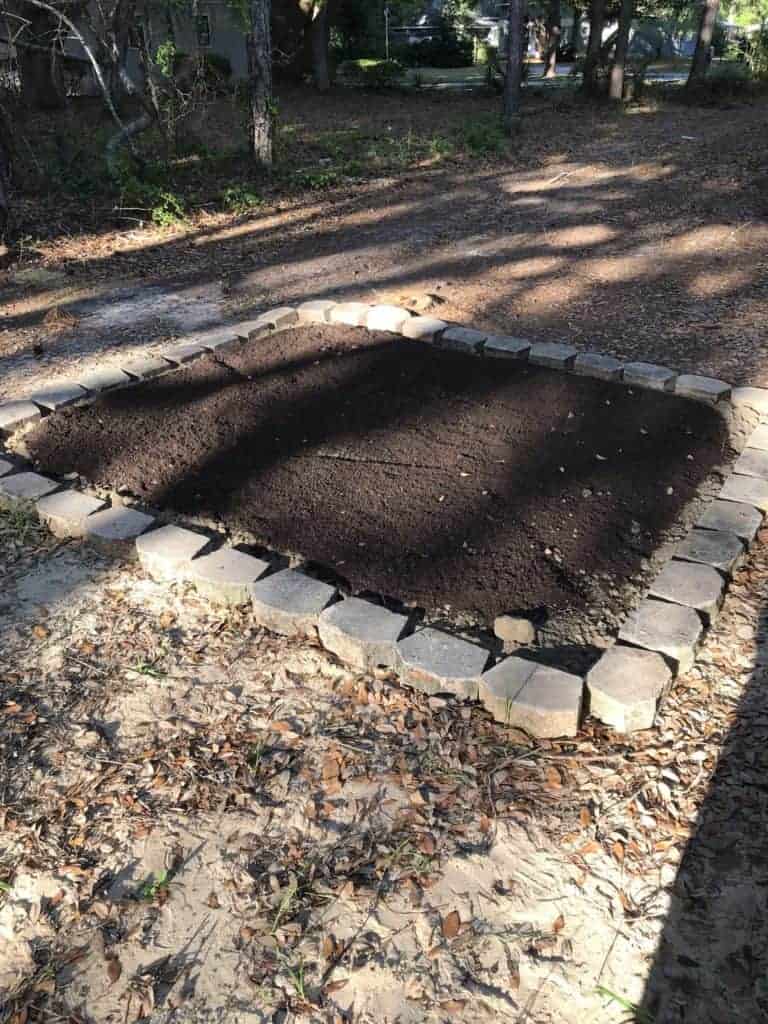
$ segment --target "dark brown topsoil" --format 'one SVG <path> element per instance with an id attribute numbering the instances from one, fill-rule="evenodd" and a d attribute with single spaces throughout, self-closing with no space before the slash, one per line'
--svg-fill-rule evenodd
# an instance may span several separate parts
<path id="1" fill-rule="evenodd" d="M 463 616 L 488 624 L 502 611 L 546 609 L 549 616 L 581 611 L 631 578 L 711 470 L 723 461 L 727 430 L 718 412 L 701 404 L 523 365 L 447 352 L 388 335 L 337 327 L 311 326 L 249 344 L 217 361 L 212 356 L 151 383 L 111 394 L 91 406 L 66 410 L 47 419 L 26 439 L 34 457 L 48 472 L 77 472 L 98 486 L 130 491 L 149 504 L 220 521 L 237 536 L 248 535 L 260 544 L 333 568 L 355 592 L 371 591 L 440 613 Z"/>

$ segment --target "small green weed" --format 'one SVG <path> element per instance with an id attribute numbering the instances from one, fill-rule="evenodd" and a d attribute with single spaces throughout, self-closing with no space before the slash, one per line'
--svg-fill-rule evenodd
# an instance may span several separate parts
<path id="1" fill-rule="evenodd" d="M 328 169 L 326 170 L 302 170 L 294 173 L 291 177 L 292 182 L 298 187 L 317 191 L 336 186 L 341 182 L 342 175 L 339 169 Z"/>
<path id="2" fill-rule="evenodd" d="M 306 984 L 305 975 L 305 968 L 303 960 L 300 960 L 296 966 L 290 964 L 286 964 L 286 968 L 298 998 L 303 1002 L 307 1002 Z"/>
<path id="3" fill-rule="evenodd" d="M 164 678 L 166 673 L 163 669 L 159 668 L 156 661 L 152 662 L 140 661 L 132 666 L 132 670 L 138 674 L 158 679 Z"/>
<path id="4" fill-rule="evenodd" d="M 169 895 L 170 877 L 169 873 L 164 870 L 155 875 L 150 875 L 139 887 L 137 894 L 137 899 L 146 902 L 153 902 L 166 899 Z"/>
<path id="5" fill-rule="evenodd" d="M 457 140 L 461 148 L 474 156 L 480 157 L 503 156 L 508 150 L 508 139 L 500 123 L 494 118 L 483 118 L 461 128 L 457 133 Z"/>
<path id="6" fill-rule="evenodd" d="M 183 199 L 177 193 L 161 190 L 153 191 L 152 195 L 153 203 L 151 210 L 151 218 L 154 224 L 161 227 L 171 226 L 185 219 L 186 213 Z"/>
<path id="7" fill-rule="evenodd" d="M 654 1020 L 650 1014 L 637 1005 L 611 991 L 603 986 L 597 986 L 596 990 L 598 994 L 608 999 L 612 1003 L 616 1003 L 630 1014 L 628 1020 L 635 1024 L 654 1024 Z"/>

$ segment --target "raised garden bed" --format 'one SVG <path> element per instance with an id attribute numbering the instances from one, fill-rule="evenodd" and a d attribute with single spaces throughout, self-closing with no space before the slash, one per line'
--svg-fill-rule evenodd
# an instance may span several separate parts
<path id="1" fill-rule="evenodd" d="M 59 474 L 75 471 L 90 484 L 219 528 L 233 537 L 309 561 L 335 573 L 348 593 L 369 592 L 489 631 L 496 616 L 512 611 L 528 615 L 563 639 L 605 632 L 604 616 L 625 614 L 645 560 L 655 551 L 722 458 L 728 431 L 717 409 L 672 395 L 602 382 L 518 362 L 473 359 L 462 353 L 436 350 L 392 334 L 311 323 L 221 354 L 211 354 L 140 387 L 110 392 L 91 405 L 66 409 L 38 424 L 25 443 L 42 470 Z"/>

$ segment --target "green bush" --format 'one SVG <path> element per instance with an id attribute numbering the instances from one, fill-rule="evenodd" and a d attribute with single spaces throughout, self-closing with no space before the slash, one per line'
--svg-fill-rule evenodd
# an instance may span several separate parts
<path id="1" fill-rule="evenodd" d="M 747 63 L 753 75 L 760 80 L 764 80 L 768 79 L 768 28 L 763 28 L 750 40 L 747 48 L 746 57 Z"/>
<path id="2" fill-rule="evenodd" d="M 398 56 L 404 62 L 413 66 L 448 68 L 471 66 L 473 62 L 473 39 L 460 36 L 451 20 L 444 17 L 438 20 L 434 26 L 429 38 L 410 46 L 404 46 L 398 50 Z"/>
<path id="3" fill-rule="evenodd" d="M 728 63 L 720 65 L 715 64 L 709 70 L 705 78 L 687 90 L 688 98 L 696 103 L 716 105 L 733 100 L 748 98 L 757 90 L 748 64 Z"/>
<path id="4" fill-rule="evenodd" d="M 508 138 L 497 118 L 488 117 L 477 120 L 461 128 L 457 133 L 457 140 L 461 148 L 475 156 L 481 157 L 500 156 L 505 154 L 508 150 Z"/>

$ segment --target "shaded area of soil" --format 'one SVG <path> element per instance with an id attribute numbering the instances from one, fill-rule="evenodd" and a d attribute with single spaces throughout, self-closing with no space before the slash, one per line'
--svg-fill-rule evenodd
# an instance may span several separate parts
<path id="1" fill-rule="evenodd" d="M 711 470 L 722 462 L 727 430 L 716 410 L 666 395 L 637 391 L 532 367 L 444 352 L 392 336 L 345 328 L 314 326 L 286 332 L 105 398 L 90 407 L 66 410 L 43 422 L 26 440 L 33 456 L 48 472 L 76 472 L 100 487 L 130 492 L 151 504 L 219 521 L 235 534 L 336 569 L 355 592 L 374 591 L 434 611 L 466 616 L 487 624 L 501 611 L 547 609 L 549 616 L 591 611 L 600 596 L 617 601 L 618 588 L 632 578 Z"/>

